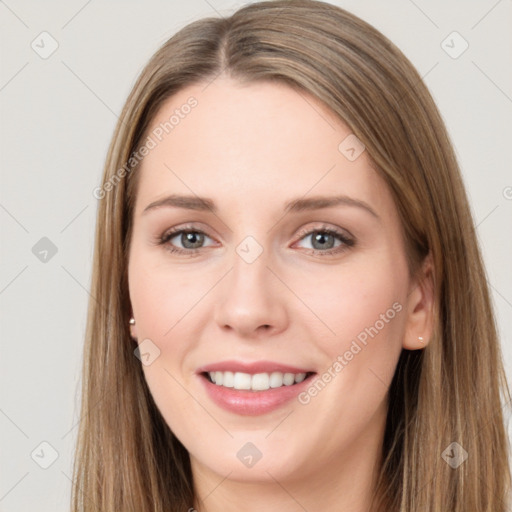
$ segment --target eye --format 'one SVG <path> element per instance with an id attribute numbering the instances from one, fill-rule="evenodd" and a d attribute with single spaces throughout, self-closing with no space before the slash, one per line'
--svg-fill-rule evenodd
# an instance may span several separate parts
<path id="1" fill-rule="evenodd" d="M 301 240 L 310 240 L 312 246 L 311 251 L 316 254 L 322 255 L 333 255 L 342 252 L 355 245 L 355 241 L 342 232 L 332 228 L 327 227 L 323 227 L 307 231 L 308 232 L 302 233 Z"/>
<path id="2" fill-rule="evenodd" d="M 202 230 L 191 228 L 183 228 L 179 229 L 173 229 L 168 231 L 159 239 L 158 243 L 161 245 L 165 245 L 167 250 L 168 250 L 172 253 L 176 253 L 190 255 L 197 253 L 201 249 L 206 238 L 210 238 Z M 180 247 L 175 247 L 176 242 L 182 245 Z M 175 238 L 177 241 L 172 242 Z"/>

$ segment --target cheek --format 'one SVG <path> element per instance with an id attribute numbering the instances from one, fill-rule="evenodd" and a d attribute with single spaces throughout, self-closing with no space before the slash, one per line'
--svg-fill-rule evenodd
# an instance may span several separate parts
<path id="1" fill-rule="evenodd" d="M 173 332 L 179 324 L 179 322 L 187 316 L 208 290 L 209 282 L 200 278 L 193 278 L 175 267 L 166 266 L 161 264 L 155 265 L 150 258 L 139 258 L 135 255 L 132 260 L 129 275 L 130 298 L 137 324 L 137 333 L 139 337 L 154 337 L 164 342 L 173 336 Z"/>
<path id="2" fill-rule="evenodd" d="M 325 327 L 321 332 L 326 334 L 317 337 L 324 346 L 324 350 L 333 356 L 338 354 L 340 350 L 348 349 L 347 345 L 351 340 L 358 339 L 364 344 L 365 339 L 372 339 L 377 337 L 395 339 L 399 334 L 404 324 L 402 319 L 405 315 L 403 296 L 407 273 L 404 266 L 393 262 L 391 258 L 382 256 L 375 258 L 367 258 L 341 265 L 334 272 L 332 266 L 321 273 L 314 274 L 298 281 L 295 289 L 314 315 Z"/>

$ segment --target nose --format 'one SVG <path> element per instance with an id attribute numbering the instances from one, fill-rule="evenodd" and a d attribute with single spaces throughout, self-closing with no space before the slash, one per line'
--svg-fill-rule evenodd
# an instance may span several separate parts
<path id="1" fill-rule="evenodd" d="M 233 260 L 233 267 L 218 286 L 218 292 L 215 308 L 215 322 L 223 331 L 231 331 L 241 338 L 259 339 L 262 335 L 267 336 L 274 335 L 286 329 L 288 320 L 285 302 L 288 298 L 286 288 L 269 267 L 269 262 L 265 250 L 256 260 L 250 263 L 235 253 Z"/>

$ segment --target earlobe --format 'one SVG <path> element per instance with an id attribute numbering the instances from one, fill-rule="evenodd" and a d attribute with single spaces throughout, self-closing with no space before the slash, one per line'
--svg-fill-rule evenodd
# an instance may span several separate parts
<path id="1" fill-rule="evenodd" d="M 403 348 L 410 350 L 421 350 L 427 346 L 432 336 L 434 321 L 434 270 L 431 253 L 429 253 L 423 264 L 417 279 L 412 283 L 407 302 L 407 307 L 408 315 L 403 340 Z"/>

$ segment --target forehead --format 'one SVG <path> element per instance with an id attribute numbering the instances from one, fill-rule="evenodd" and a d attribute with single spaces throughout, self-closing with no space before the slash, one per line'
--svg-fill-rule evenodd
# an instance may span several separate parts
<path id="1" fill-rule="evenodd" d="M 254 201 L 254 206 L 262 207 L 300 196 L 330 194 L 354 195 L 380 209 L 392 207 L 385 183 L 373 169 L 365 151 L 354 159 L 361 150 L 350 129 L 323 104 L 304 91 L 298 91 L 280 83 L 258 82 L 243 85 L 231 79 L 222 77 L 208 84 L 202 83 L 184 88 L 164 103 L 151 123 L 147 134 L 152 140 L 152 148 L 144 158 L 141 166 L 137 172 L 141 172 L 136 209 L 140 212 L 147 203 L 169 193 L 193 194 L 218 198 L 219 202 L 235 199 L 247 207 Z"/>

